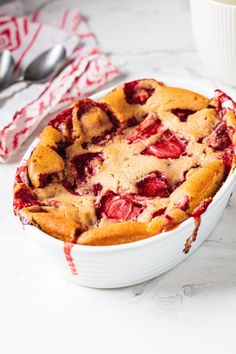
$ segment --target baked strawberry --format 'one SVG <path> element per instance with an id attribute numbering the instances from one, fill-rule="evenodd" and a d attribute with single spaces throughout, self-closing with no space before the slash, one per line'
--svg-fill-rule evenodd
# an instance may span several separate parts
<path id="1" fill-rule="evenodd" d="M 207 142 L 209 147 L 210 146 L 213 150 L 218 151 L 223 150 L 231 145 L 232 143 L 227 131 L 227 127 L 226 122 L 225 123 L 224 121 L 220 123 L 211 134 L 208 139 Z"/>
<path id="2" fill-rule="evenodd" d="M 28 186 L 24 185 L 23 185 L 15 192 L 14 197 L 14 204 L 13 204 L 15 215 L 17 212 L 17 211 L 23 208 L 31 206 L 36 204 L 37 205 L 41 204 L 37 196 Z"/>
<path id="3" fill-rule="evenodd" d="M 71 163 L 72 171 L 76 179 L 76 183 L 81 183 L 85 181 L 87 177 L 87 176 L 91 176 L 95 174 L 96 170 L 96 166 L 100 164 L 103 160 L 103 154 L 99 152 L 89 152 L 84 154 L 76 155 L 71 161 Z"/>
<path id="4" fill-rule="evenodd" d="M 152 217 L 155 218 L 156 217 L 164 214 L 166 210 L 166 208 L 161 208 L 159 209 L 154 212 L 153 211 Z"/>
<path id="5" fill-rule="evenodd" d="M 140 124 L 136 126 L 128 136 L 127 138 L 130 142 L 134 142 L 138 140 L 144 139 L 156 134 L 161 126 L 161 122 L 157 115 L 157 114 L 150 112 Z"/>
<path id="6" fill-rule="evenodd" d="M 126 99 L 126 101 L 130 104 L 141 104 L 141 105 L 145 104 L 148 98 L 154 93 L 155 89 L 151 87 L 143 87 L 141 83 L 137 80 L 125 84 L 124 87 L 124 92 Z"/>
<path id="7" fill-rule="evenodd" d="M 142 154 L 147 155 L 152 155 L 160 159 L 164 159 L 169 158 L 176 159 L 185 152 L 186 144 L 187 146 L 187 142 L 186 140 L 176 136 L 168 130 L 167 131 L 163 133 L 161 140 L 155 143 L 148 146 L 142 153 Z"/>
<path id="8" fill-rule="evenodd" d="M 96 209 L 97 216 L 99 219 L 104 215 L 111 219 L 122 220 L 136 220 L 138 216 L 143 212 L 144 206 L 133 199 L 132 196 L 126 195 L 121 196 L 111 191 L 107 191 L 105 195 L 103 195 L 101 199 L 99 204 Z"/>
<path id="9" fill-rule="evenodd" d="M 178 206 L 181 210 L 185 211 L 189 208 L 189 204 L 190 200 L 189 196 L 185 195 L 182 200 L 182 202 L 181 200 L 178 204 Z"/>
<path id="10" fill-rule="evenodd" d="M 73 108 L 70 108 L 66 109 L 57 115 L 54 119 L 49 122 L 49 125 L 51 125 L 56 129 L 57 129 L 63 134 L 66 136 L 71 132 L 73 127 L 72 120 L 72 114 Z"/>
<path id="11" fill-rule="evenodd" d="M 167 198 L 171 194 L 172 190 L 169 184 L 168 184 L 166 176 L 162 173 L 158 171 L 151 172 L 148 176 L 141 180 L 136 184 L 138 190 L 138 194 L 142 196 L 149 197 L 156 197 Z"/>

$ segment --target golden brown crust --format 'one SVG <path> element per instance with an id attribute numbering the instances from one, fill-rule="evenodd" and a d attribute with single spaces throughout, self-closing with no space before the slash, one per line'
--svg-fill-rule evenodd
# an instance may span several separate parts
<path id="1" fill-rule="evenodd" d="M 115 89 L 102 98 L 100 101 L 105 103 L 112 107 L 112 109 L 118 120 L 122 123 L 134 117 L 139 120 L 142 117 L 143 113 L 148 111 L 147 107 L 148 103 L 151 98 L 147 100 L 146 104 L 140 106 L 139 104 L 129 104 L 125 98 L 124 89 L 124 85 L 120 85 Z M 149 87 L 150 86 L 158 93 L 160 89 L 164 84 L 151 79 L 141 80 L 145 87 Z"/>
<path id="2" fill-rule="evenodd" d="M 185 182 L 171 194 L 170 201 L 169 206 L 168 204 L 167 213 L 182 203 L 184 198 L 187 196 L 189 199 L 189 206 L 186 211 L 191 214 L 196 207 L 204 200 L 214 196 L 214 195 L 219 188 L 222 183 L 224 176 L 224 166 L 222 160 L 217 160 L 209 163 L 197 170 L 188 177 Z"/>
<path id="3" fill-rule="evenodd" d="M 28 213 L 28 215 L 33 223 L 39 227 L 43 231 L 59 239 L 63 239 L 66 242 L 72 242 L 76 236 L 81 232 L 81 226 L 73 220 L 60 216 L 51 213 L 43 212 L 34 212 L 32 213 Z M 27 211 L 24 213 L 27 215 Z"/>
<path id="4" fill-rule="evenodd" d="M 139 222 L 121 222 L 116 224 L 110 224 L 103 227 L 97 228 L 92 229 L 82 233 L 78 239 L 77 244 L 100 246 L 103 245 L 113 245 L 117 244 L 128 243 L 149 237 L 152 235 L 147 230 L 147 224 Z"/>
<path id="5" fill-rule="evenodd" d="M 160 111 L 158 110 L 170 111 L 177 108 L 180 109 L 184 109 L 196 111 L 207 107 L 209 103 L 209 99 L 201 95 L 191 91 L 180 88 L 177 88 L 165 86 L 161 86 L 149 99 L 147 102 L 149 109 L 153 111 Z"/>
<path id="6" fill-rule="evenodd" d="M 42 185 L 42 177 L 46 175 L 58 174 L 59 181 L 62 177 L 62 173 L 64 169 L 64 160 L 52 149 L 47 146 L 40 144 L 35 148 L 28 162 L 28 174 L 31 182 L 36 189 Z"/>
<path id="7" fill-rule="evenodd" d="M 235 156 L 229 153 L 228 138 L 236 144 L 236 119 L 233 111 L 228 111 L 221 116 L 212 104 L 218 107 L 216 102 L 191 91 L 167 86 L 154 80 L 142 80 L 127 84 L 121 85 L 97 102 L 87 99 L 79 101 L 69 108 L 59 121 L 44 128 L 40 136 L 40 142 L 33 152 L 27 163 L 27 176 L 23 181 L 18 177 L 14 191 L 16 202 L 16 213 L 49 234 L 64 241 L 87 245 L 112 245 L 140 240 L 174 228 L 189 217 L 201 203 L 213 197 L 224 181 L 229 171 L 229 156 L 235 161 Z M 163 195 L 147 196 L 140 191 L 138 186 L 146 178 L 157 178 L 164 191 Z M 165 149 L 170 145 L 170 153 L 183 147 L 178 158 L 155 156 L 155 144 L 163 141 Z M 214 135 L 217 128 L 224 121 L 226 131 L 229 137 L 220 138 Z M 139 131 L 142 124 L 145 133 L 146 126 L 151 125 L 151 134 L 140 138 Z M 111 210 L 99 211 L 105 197 L 111 205 Z M 79 156 L 89 156 L 88 163 Z M 18 202 L 19 194 L 27 199 Z M 123 216 L 118 211 L 127 208 Z M 215 148 L 216 144 L 221 144 L 220 148 Z M 179 115 L 174 110 L 181 110 Z M 145 152 L 151 146 L 149 153 Z M 156 129 L 155 124 L 161 127 Z M 129 221 L 128 214 L 132 215 Z"/>
<path id="8" fill-rule="evenodd" d="M 58 143 L 66 141 L 63 135 L 56 129 L 49 125 L 45 127 L 40 135 L 40 143 L 45 146 L 47 146 L 51 148 L 56 148 Z"/>
<path id="9" fill-rule="evenodd" d="M 186 133 L 191 135 L 197 139 L 197 140 L 209 135 L 219 122 L 219 119 L 214 109 L 203 108 L 195 113 L 196 114 L 189 115 L 187 124 L 186 125 L 185 129 Z"/>

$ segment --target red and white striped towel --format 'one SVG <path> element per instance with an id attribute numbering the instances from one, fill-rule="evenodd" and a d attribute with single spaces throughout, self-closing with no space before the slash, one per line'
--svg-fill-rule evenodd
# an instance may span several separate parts
<path id="1" fill-rule="evenodd" d="M 109 58 L 100 51 L 93 33 L 89 29 L 86 22 L 79 11 L 74 9 L 53 11 L 54 12 L 38 11 L 27 17 L 21 16 L 15 17 L 16 13 L 22 16 L 23 10 L 21 3 L 16 2 L 8 6 L 0 7 L 0 50 L 9 49 L 14 57 L 16 65 L 16 71 L 27 66 L 38 55 L 56 43 L 61 43 L 66 47 L 68 57 L 73 59 L 56 78 L 47 83 L 34 84 L 28 87 L 25 83 L 19 83 L 6 89 L 0 93 L 0 103 L 6 98 L 0 109 L 0 161 L 4 162 L 17 151 L 20 146 L 33 131 L 46 115 L 56 110 L 65 103 L 69 104 L 78 98 L 88 94 L 119 74 L 118 70 L 111 62 Z"/>

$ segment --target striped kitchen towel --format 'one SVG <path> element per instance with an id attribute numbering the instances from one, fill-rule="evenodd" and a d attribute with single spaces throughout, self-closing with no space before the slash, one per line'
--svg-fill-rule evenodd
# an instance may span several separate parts
<path id="1" fill-rule="evenodd" d="M 112 63 L 108 57 L 101 52 L 94 34 L 90 31 L 86 21 L 77 9 L 63 10 L 59 9 L 49 13 L 45 8 L 25 17 L 23 5 L 18 1 L 7 5 L 0 7 L 0 50 L 7 49 L 11 51 L 15 61 L 15 76 L 20 75 L 20 70 L 24 69 L 30 62 L 40 54 L 57 43 L 61 43 L 65 46 L 69 63 L 55 78 L 48 82 L 29 85 L 23 82 L 12 85 L 0 93 L 0 162 L 7 161 L 47 115 L 57 110 L 65 104 L 69 104 L 79 98 L 87 95 L 118 75 L 119 71 Z"/>

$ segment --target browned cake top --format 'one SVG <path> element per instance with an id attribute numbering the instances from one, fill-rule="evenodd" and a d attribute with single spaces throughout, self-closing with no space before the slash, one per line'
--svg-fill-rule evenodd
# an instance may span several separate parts
<path id="1" fill-rule="evenodd" d="M 32 153 L 27 163 L 18 168 L 14 192 L 14 203 L 15 211 L 24 223 L 31 223 L 54 237 L 70 242 L 91 245 L 103 245 L 125 243 L 145 238 L 170 229 L 185 220 L 190 216 L 198 216 L 205 210 L 231 170 L 234 158 L 235 131 L 236 123 L 234 102 L 227 96 L 218 90 L 212 100 L 191 91 L 166 86 L 154 80 L 138 80 L 119 86 L 99 101 L 88 99 L 81 100 L 57 115 L 41 133 L 39 143 Z"/>

